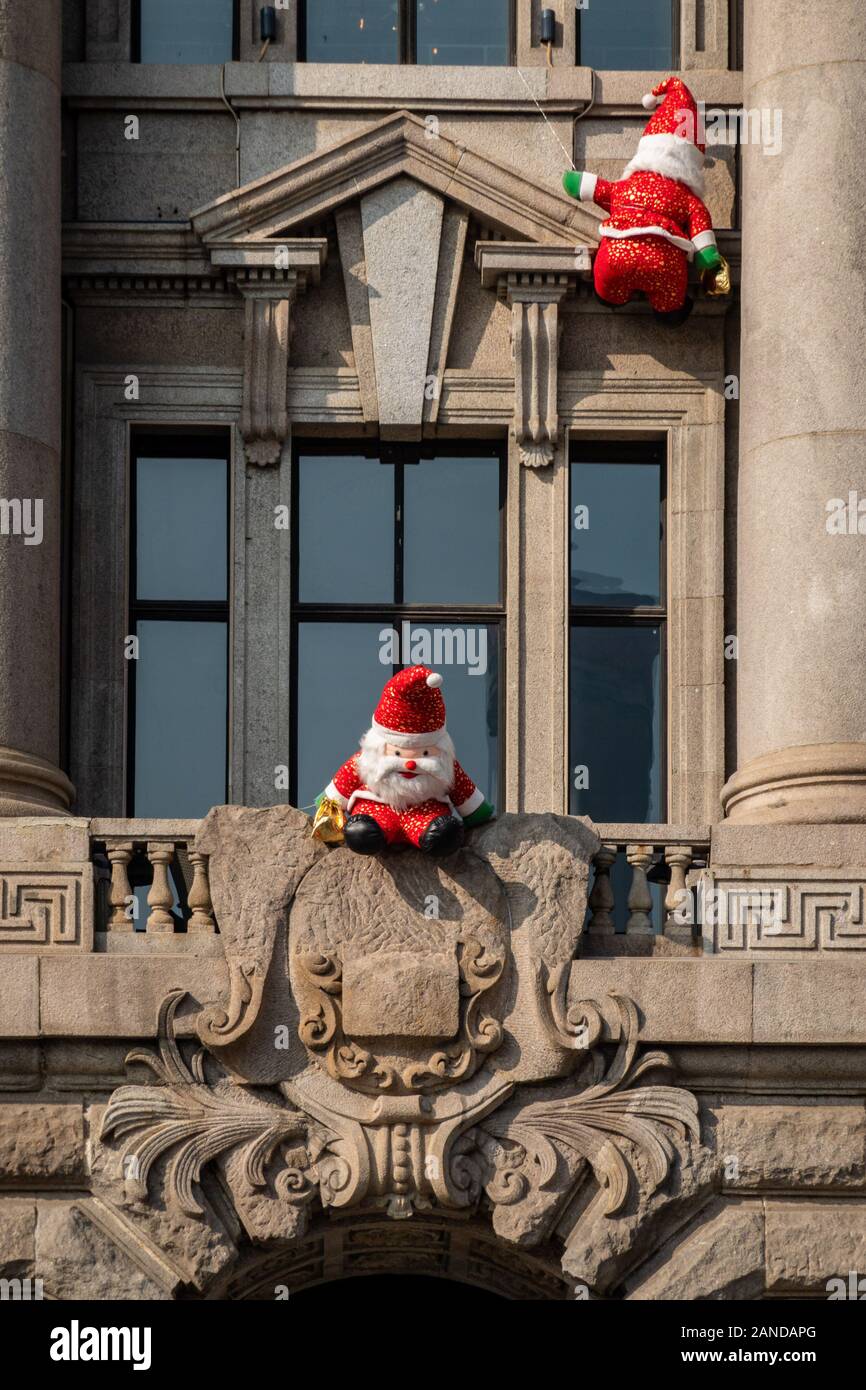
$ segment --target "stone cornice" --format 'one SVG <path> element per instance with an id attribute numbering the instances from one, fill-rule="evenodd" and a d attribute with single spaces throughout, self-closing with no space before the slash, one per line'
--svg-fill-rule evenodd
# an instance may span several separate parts
<path id="1" fill-rule="evenodd" d="M 560 65 L 550 68 L 540 62 L 516 67 L 428 67 L 421 65 L 234 63 L 226 65 L 226 94 L 236 109 L 300 109 L 351 112 L 413 110 L 420 113 L 445 112 L 452 115 L 494 112 L 537 117 L 536 100 L 547 114 L 562 117 L 584 111 L 593 97 L 593 73 L 589 68 Z M 113 109 L 189 109 L 226 110 L 219 96 L 219 67 L 117 63 L 68 63 L 63 67 L 63 94 L 72 108 Z M 663 78 L 664 72 L 596 72 L 593 116 L 645 118 L 640 98 Z M 742 72 L 708 68 L 686 74 L 697 95 L 709 104 L 735 108 L 742 100 Z"/>

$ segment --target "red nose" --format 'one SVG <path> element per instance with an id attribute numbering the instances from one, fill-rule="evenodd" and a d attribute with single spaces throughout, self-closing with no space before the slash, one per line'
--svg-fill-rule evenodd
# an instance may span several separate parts
<path id="1" fill-rule="evenodd" d="M 405 768 L 410 771 L 414 771 L 417 766 L 416 762 L 413 760 L 408 760 L 405 764 Z"/>

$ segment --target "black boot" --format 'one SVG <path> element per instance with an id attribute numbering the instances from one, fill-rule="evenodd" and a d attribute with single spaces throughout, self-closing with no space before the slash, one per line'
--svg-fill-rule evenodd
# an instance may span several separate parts
<path id="1" fill-rule="evenodd" d="M 463 822 L 451 816 L 440 816 L 430 824 L 419 842 L 419 848 L 425 853 L 433 857 L 442 857 L 452 854 L 462 847 L 464 840 Z"/>
<path id="2" fill-rule="evenodd" d="M 344 830 L 345 843 L 349 849 L 361 855 L 372 856 L 382 851 L 387 843 L 385 833 L 371 816 L 361 814 L 348 817 Z"/>
<path id="3" fill-rule="evenodd" d="M 667 312 L 654 311 L 654 318 L 662 325 L 673 328 L 681 326 L 690 316 L 694 306 L 693 298 L 687 296 L 681 308 Z"/>

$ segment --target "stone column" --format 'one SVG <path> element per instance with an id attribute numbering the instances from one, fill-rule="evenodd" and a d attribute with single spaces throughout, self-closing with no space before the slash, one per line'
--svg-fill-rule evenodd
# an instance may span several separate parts
<path id="1" fill-rule="evenodd" d="M 0 347 L 4 363 L 0 377 L 0 815 L 56 814 L 67 809 L 74 789 L 58 767 L 60 716 L 60 542 L 61 300 L 60 277 L 60 0 L 42 0 L 39 5 L 21 5 L 18 0 L 0 0 Z"/>
<path id="2" fill-rule="evenodd" d="M 722 792 L 727 817 L 739 821 L 826 822 L 866 821 L 866 269 L 862 209 L 866 201 L 862 130 L 866 93 L 866 9 L 859 0 L 746 0 L 744 108 L 751 113 L 751 140 L 744 143 L 741 419 L 738 540 L 738 770 Z M 755 139 L 757 114 L 762 118 L 767 149 L 782 123 L 779 153 L 766 153 Z"/>

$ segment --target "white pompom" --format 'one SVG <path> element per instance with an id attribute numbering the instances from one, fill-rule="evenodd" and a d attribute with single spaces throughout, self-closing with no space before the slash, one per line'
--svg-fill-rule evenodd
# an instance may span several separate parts
<path id="1" fill-rule="evenodd" d="M 433 672 L 427 677 L 426 681 L 427 687 L 436 688 L 443 686 L 443 678 L 441 674 Z"/>
<path id="2" fill-rule="evenodd" d="M 649 92 L 642 97 L 642 106 L 649 111 L 655 110 L 661 103 L 660 98 Z"/>

